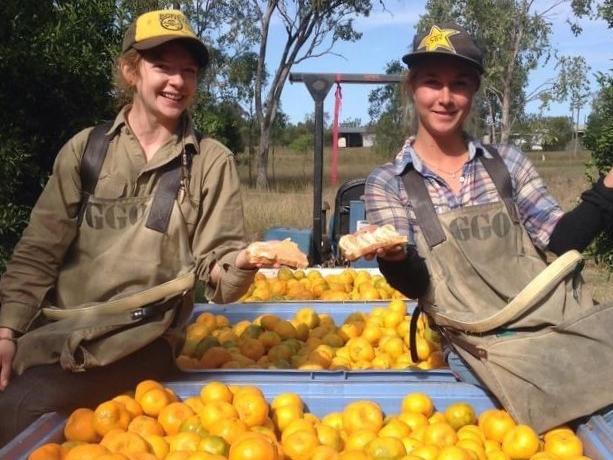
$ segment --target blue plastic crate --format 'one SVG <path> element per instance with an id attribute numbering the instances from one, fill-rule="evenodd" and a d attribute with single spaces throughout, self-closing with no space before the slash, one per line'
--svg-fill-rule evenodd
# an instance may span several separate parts
<path id="1" fill-rule="evenodd" d="M 403 382 L 408 380 L 423 381 L 430 380 L 434 381 L 455 382 L 455 378 L 449 369 L 435 369 L 426 371 L 406 370 L 359 370 L 354 371 L 334 370 L 300 370 L 290 369 L 286 370 L 262 369 L 186 369 L 182 371 L 189 374 L 197 374 L 202 379 L 210 380 L 246 382 L 288 381 L 295 382 L 328 381 L 341 381 L 372 382 L 394 380 Z M 337 324 L 342 324 L 347 316 L 355 312 L 369 312 L 376 306 L 382 305 L 359 302 L 352 302 L 340 303 L 330 302 L 313 305 L 309 301 L 292 303 L 267 303 L 245 304 L 241 303 L 221 305 L 217 304 L 196 304 L 191 321 L 195 321 L 197 316 L 204 312 L 225 315 L 232 324 L 245 320 L 253 320 L 257 317 L 264 314 L 273 314 L 283 319 L 291 319 L 300 307 L 313 307 L 317 313 L 328 313 Z M 407 302 L 408 311 L 412 312 L 416 305 L 416 302 Z"/>
<path id="2" fill-rule="evenodd" d="M 307 385 L 293 382 L 282 381 L 257 384 L 269 402 L 277 395 L 284 392 L 294 392 L 300 394 L 309 411 L 320 417 L 328 413 L 341 410 L 350 402 L 365 399 L 377 402 L 386 414 L 393 414 L 399 411 L 402 399 L 407 394 L 413 392 L 425 392 L 431 397 L 437 410 L 442 411 L 450 404 L 461 401 L 470 403 L 478 413 L 493 407 L 497 407 L 497 403 L 490 394 L 478 387 L 464 383 L 438 382 L 379 382 L 366 385 L 353 383 L 314 382 Z M 46 442 L 61 442 L 63 438 L 63 429 L 66 418 L 56 413 L 44 415 L 40 418 L 0 451 L 0 460 L 26 460 L 30 452 Z M 577 432 L 584 444 L 585 454 L 594 460 L 613 460 L 613 422 L 601 416 L 596 416 L 577 427 Z M 182 398 L 198 395 L 201 387 L 205 383 L 193 377 L 165 383 Z M 246 382 L 228 382 L 239 384 Z"/>

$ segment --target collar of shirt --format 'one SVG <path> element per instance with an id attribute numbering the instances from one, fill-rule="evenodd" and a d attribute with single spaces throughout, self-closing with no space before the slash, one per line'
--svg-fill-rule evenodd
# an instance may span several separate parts
<path id="1" fill-rule="evenodd" d="M 436 176 L 436 174 L 427 167 L 413 148 L 413 144 L 415 140 L 415 136 L 411 136 L 406 141 L 399 153 L 396 156 L 393 162 L 393 169 L 395 174 L 399 176 L 405 171 L 408 165 L 412 165 L 416 171 L 425 176 L 428 175 Z M 479 141 L 466 134 L 469 157 L 468 162 L 473 161 L 477 154 L 478 153 L 483 155 L 487 158 L 492 158 L 491 154 L 487 151 Z"/>
<path id="2" fill-rule="evenodd" d="M 192 118 L 188 112 L 183 112 L 182 121 L 179 126 L 185 126 L 184 133 L 184 143 L 186 146 L 190 145 L 194 149 L 194 153 L 198 154 L 200 152 L 200 148 L 195 131 Z M 131 130 L 127 122 L 127 113 L 131 106 L 130 103 L 122 108 L 116 117 L 113 124 L 107 133 L 108 134 L 114 133 L 123 126 Z M 178 133 L 174 133 L 169 140 L 169 145 L 176 145 L 180 141 Z"/>

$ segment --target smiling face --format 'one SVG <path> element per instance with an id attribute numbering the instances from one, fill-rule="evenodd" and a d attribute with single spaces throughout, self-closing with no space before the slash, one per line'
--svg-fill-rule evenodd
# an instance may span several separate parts
<path id="1" fill-rule="evenodd" d="M 479 76 L 471 66 L 456 59 L 443 57 L 424 58 L 423 61 L 413 67 L 408 85 L 413 99 L 418 120 L 418 135 L 426 133 L 434 138 L 451 138 L 462 134 L 464 121 L 470 112 L 473 97 L 479 86 Z"/>
<path id="2" fill-rule="evenodd" d="M 198 64 L 187 48 L 179 40 L 175 40 L 142 53 L 136 72 L 131 72 L 128 66 L 124 70 L 124 77 L 130 81 L 135 90 L 133 100 L 134 107 L 138 107 L 164 124 L 175 123 L 192 102 L 196 93 L 198 76 Z"/>

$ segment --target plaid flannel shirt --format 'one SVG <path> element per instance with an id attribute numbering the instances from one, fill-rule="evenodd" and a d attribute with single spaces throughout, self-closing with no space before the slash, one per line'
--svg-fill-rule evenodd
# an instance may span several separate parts
<path id="1" fill-rule="evenodd" d="M 441 214 L 456 208 L 499 202 L 500 198 L 494 184 L 477 156 L 484 155 L 489 159 L 490 153 L 477 141 L 468 137 L 469 158 L 461 171 L 462 183 L 458 196 L 450 189 L 444 180 L 426 165 L 412 147 L 414 138 L 409 138 L 393 161 L 375 169 L 367 179 L 365 187 L 365 208 L 369 223 L 378 225 L 391 224 L 402 234 L 407 234 L 410 243 L 415 244 L 415 233 L 420 230 L 413 209 L 402 181 L 401 175 L 409 164 L 423 177 L 437 213 Z M 543 251 L 547 248 L 551 234 L 564 212 L 548 191 L 544 183 L 529 160 L 518 150 L 511 146 L 500 146 L 498 150 L 511 175 L 514 201 L 518 209 L 521 221 L 535 246 Z"/>

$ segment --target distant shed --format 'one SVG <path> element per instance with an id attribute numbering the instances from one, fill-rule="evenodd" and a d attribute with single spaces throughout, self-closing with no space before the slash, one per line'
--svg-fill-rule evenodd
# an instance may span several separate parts
<path id="1" fill-rule="evenodd" d="M 344 127 L 340 126 L 339 131 L 338 145 L 340 148 L 351 147 L 372 147 L 374 144 L 375 134 L 370 131 L 370 128 L 366 127 Z"/>

